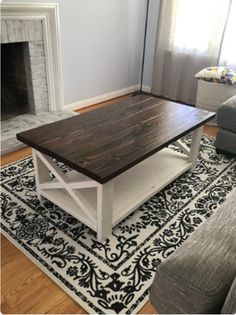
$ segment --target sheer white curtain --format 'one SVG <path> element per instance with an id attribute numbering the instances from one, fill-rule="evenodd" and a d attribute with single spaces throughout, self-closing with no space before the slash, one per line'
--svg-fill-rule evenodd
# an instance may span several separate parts
<path id="1" fill-rule="evenodd" d="M 236 0 L 231 0 L 229 10 L 229 14 L 226 25 L 224 36 L 223 35 L 222 47 L 220 55 L 220 65 L 224 65 L 232 68 L 236 71 Z"/>
<path id="2" fill-rule="evenodd" d="M 157 38 L 152 89 L 154 94 L 185 102 L 191 104 L 195 104 L 197 82 L 194 76 L 200 70 L 205 67 L 222 64 L 227 65 L 232 65 L 236 64 L 236 55 L 234 46 L 236 41 L 235 14 L 236 0 L 161 0 L 160 7 L 160 13 L 157 32 Z"/>

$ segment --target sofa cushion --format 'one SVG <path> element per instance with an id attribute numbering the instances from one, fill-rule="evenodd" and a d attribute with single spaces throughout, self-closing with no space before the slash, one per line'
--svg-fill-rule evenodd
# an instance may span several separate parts
<path id="1" fill-rule="evenodd" d="M 232 285 L 226 299 L 223 307 L 221 311 L 222 314 L 236 314 L 236 276 Z"/>
<path id="2" fill-rule="evenodd" d="M 222 150 L 236 155 L 236 133 L 234 133 L 225 129 L 221 128 L 218 131 L 215 143 L 216 148 Z"/>
<path id="3" fill-rule="evenodd" d="M 236 95 L 234 95 L 223 103 L 223 104 L 218 107 L 217 114 L 217 122 L 218 126 L 230 131 L 236 133 Z"/>
<path id="4" fill-rule="evenodd" d="M 236 190 L 200 228 L 180 247 L 166 260 L 161 264 L 157 271 L 155 279 L 151 288 L 150 299 L 153 304 L 157 309 L 158 313 L 219 313 L 236 274 Z"/>

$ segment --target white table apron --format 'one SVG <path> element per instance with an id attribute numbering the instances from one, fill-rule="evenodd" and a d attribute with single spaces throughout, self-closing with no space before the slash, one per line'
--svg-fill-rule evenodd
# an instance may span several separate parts
<path id="1" fill-rule="evenodd" d="M 69 172 L 65 175 L 52 158 L 33 149 L 33 157 L 36 179 L 37 194 L 40 201 L 44 197 L 60 207 L 97 232 L 97 240 L 104 241 L 112 232 L 112 228 L 129 214 L 155 194 L 179 176 L 196 165 L 202 131 L 202 126 L 192 131 L 192 141 L 190 149 L 179 140 L 175 142 L 183 153 L 176 152 L 168 148 L 164 148 L 151 156 L 105 184 L 101 184 L 90 178 L 76 171 Z M 50 181 L 50 172 L 54 175 L 54 179 Z"/>

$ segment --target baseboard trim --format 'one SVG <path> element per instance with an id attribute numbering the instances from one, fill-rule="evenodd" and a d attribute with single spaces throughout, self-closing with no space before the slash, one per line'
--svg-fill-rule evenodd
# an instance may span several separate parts
<path id="1" fill-rule="evenodd" d="M 137 84 L 129 87 L 111 92 L 101 95 L 83 100 L 68 104 L 64 105 L 64 110 L 69 111 L 77 110 L 80 109 L 105 101 L 134 92 L 140 89 L 140 85 Z"/>
<path id="2" fill-rule="evenodd" d="M 151 87 L 149 86 L 143 85 L 142 87 L 142 91 L 149 93 L 151 92 Z"/>

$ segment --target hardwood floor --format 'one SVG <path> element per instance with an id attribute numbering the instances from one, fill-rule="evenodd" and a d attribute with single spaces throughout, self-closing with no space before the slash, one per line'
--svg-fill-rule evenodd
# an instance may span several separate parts
<path id="1" fill-rule="evenodd" d="M 6 238 L 2 236 L 1 241 L 2 256 L 1 263 L 1 302 L 1 312 L 4 314 L 41 314 L 45 313 L 50 314 L 84 314 L 88 313 L 61 289 L 19 250 L 9 242 Z M 15 161 L 23 158 L 31 154 L 31 148 L 25 148 L 9 154 L 2 157 L 1 164 L 6 165 Z M 118 100 L 116 99 L 110 101 L 98 104 L 78 111 L 82 113 L 106 106 Z M 156 311 L 149 302 L 141 309 L 140 314 L 156 314 Z M 215 136 L 217 131 L 217 127 L 212 127 L 204 126 L 204 133 L 211 136 Z M 127 96 L 121 97 L 126 98 Z"/>
<path id="2" fill-rule="evenodd" d="M 98 103 L 81 109 L 75 110 L 77 112 L 82 113 L 80 114 L 84 113 L 89 112 L 96 109 L 102 108 L 114 103 L 119 100 L 120 101 L 128 98 L 131 97 L 132 93 L 130 94 L 129 94 L 116 98 L 111 99 L 107 101 Z"/>
<path id="3" fill-rule="evenodd" d="M 1 158 L 1 166 L 3 166 L 12 163 L 16 161 L 24 158 L 32 154 L 32 152 L 31 148 L 27 147 L 26 147 L 19 150 L 3 156 Z"/>

